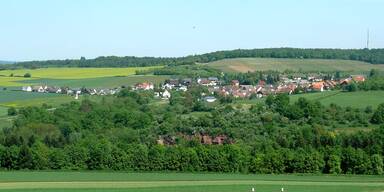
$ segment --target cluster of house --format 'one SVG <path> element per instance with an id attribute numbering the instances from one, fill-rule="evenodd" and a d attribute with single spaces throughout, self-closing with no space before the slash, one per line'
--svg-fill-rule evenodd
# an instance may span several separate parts
<path id="1" fill-rule="evenodd" d="M 353 82 L 359 83 L 365 81 L 365 77 L 361 75 L 352 75 L 350 77 L 338 80 L 330 79 L 325 79 L 321 76 L 293 77 L 281 76 L 279 85 L 274 85 L 268 84 L 264 81 L 260 80 L 257 85 L 241 85 L 238 80 L 232 80 L 229 85 L 222 85 L 222 82 L 217 77 L 197 78 L 195 82 L 190 78 L 180 79 L 169 79 L 164 82 L 159 89 L 155 89 L 154 83 L 146 82 L 138 83 L 133 86 L 131 90 L 155 90 L 154 93 L 156 98 L 169 99 L 171 96 L 171 90 L 182 91 L 187 91 L 189 87 L 194 83 L 207 87 L 210 94 L 208 95 L 202 95 L 204 100 L 207 102 L 213 102 L 217 99 L 211 95 L 218 94 L 224 96 L 232 96 L 235 98 L 248 98 L 253 95 L 259 98 L 266 96 L 266 95 L 284 93 L 291 94 L 298 90 L 304 92 L 311 92 L 315 91 L 320 92 L 333 89 L 337 86 L 347 85 Z M 30 92 L 51 93 L 74 95 L 77 100 L 79 94 L 100 95 L 114 95 L 120 90 L 119 88 L 109 89 L 79 88 L 72 89 L 68 87 L 60 87 L 41 85 L 34 86 L 26 86 L 22 87 L 22 91 Z"/>
<path id="2" fill-rule="evenodd" d="M 192 80 L 191 78 L 188 78 L 180 80 L 178 79 L 169 79 L 164 82 L 159 90 L 156 90 L 154 93 L 156 98 L 169 99 L 171 96 L 170 90 L 185 91 L 187 91 L 189 86 L 192 85 Z M 133 90 L 154 90 L 154 86 L 152 83 L 148 82 L 144 82 L 142 83 L 138 83 L 134 85 Z"/>
<path id="3" fill-rule="evenodd" d="M 161 136 L 157 139 L 157 144 L 162 145 L 175 145 L 176 143 L 177 137 L 179 138 L 183 138 L 185 140 L 190 141 L 194 140 L 197 141 L 202 144 L 207 145 L 214 145 L 233 144 L 235 140 L 230 139 L 228 136 L 224 135 L 211 136 L 206 134 L 198 133 L 191 135 L 178 134 L 177 136 L 163 135 Z"/>
<path id="4" fill-rule="evenodd" d="M 314 77 L 300 78 L 302 77 L 293 78 L 281 77 L 281 81 L 278 85 L 274 85 L 268 84 L 262 80 L 256 85 L 240 85 L 239 80 L 232 80 L 230 85 L 222 86 L 212 86 L 208 88 L 211 93 L 217 93 L 224 96 L 228 96 L 229 95 L 235 98 L 249 98 L 252 94 L 258 98 L 273 94 L 278 94 L 282 93 L 291 94 L 296 91 L 303 92 L 322 92 L 326 90 L 331 90 L 338 86 L 341 86 L 349 84 L 353 82 L 359 83 L 365 81 L 365 77 L 361 75 L 354 75 L 340 80 L 329 79 L 331 80 L 326 80 L 321 77 Z"/>
<path id="5" fill-rule="evenodd" d="M 77 88 L 61 87 L 42 85 L 36 85 L 34 86 L 23 86 L 21 90 L 27 92 L 49 93 L 64 94 L 71 95 L 75 95 L 76 97 L 75 96 L 76 100 L 80 94 L 99 95 L 112 95 L 116 94 L 119 90 L 118 88 L 110 89 L 105 89 L 85 88 Z"/>

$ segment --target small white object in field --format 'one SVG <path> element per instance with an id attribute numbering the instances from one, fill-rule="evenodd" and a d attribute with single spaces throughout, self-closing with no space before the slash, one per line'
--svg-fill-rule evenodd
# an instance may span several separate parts
<path id="1" fill-rule="evenodd" d="M 250 191 L 255 192 L 255 188 L 251 188 L 253 189 Z"/>
<path id="2" fill-rule="evenodd" d="M 284 188 L 281 188 L 281 192 L 284 192 Z"/>

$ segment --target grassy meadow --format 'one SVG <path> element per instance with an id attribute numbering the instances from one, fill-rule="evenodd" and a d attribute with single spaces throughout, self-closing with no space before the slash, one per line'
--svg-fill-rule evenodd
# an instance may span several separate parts
<path id="1" fill-rule="evenodd" d="M 323 92 L 310 93 L 291 95 L 290 97 L 290 101 L 293 102 L 297 101 L 300 97 L 315 101 L 318 101 L 324 105 L 328 105 L 332 103 L 345 107 L 364 108 L 368 106 L 375 107 L 384 102 L 384 91 L 361 91 L 353 92 L 331 91 L 327 91 Z M 257 103 L 264 102 L 265 99 L 256 99 L 250 100 L 244 99 L 246 100 L 238 100 L 237 103 L 246 104 L 253 104 Z"/>
<path id="2" fill-rule="evenodd" d="M 170 191 L 195 192 L 199 191 L 212 192 L 216 192 L 250 191 L 253 186 L 258 191 L 269 192 L 280 191 L 282 187 L 287 191 L 315 191 L 315 192 L 347 190 L 353 192 L 365 191 L 380 192 L 384 189 L 384 176 L 360 176 L 302 175 L 253 175 L 231 174 L 214 174 L 208 173 L 204 174 L 182 173 L 136 173 L 114 172 L 25 172 L 15 171 L 13 172 L 1 172 L 0 177 L 0 191 L 76 191 L 80 192 L 87 191 L 142 191 L 161 192 Z"/>
<path id="3" fill-rule="evenodd" d="M 18 86 L 29 85 L 33 83 L 39 84 L 52 82 L 52 84 L 55 83 L 60 82 L 60 85 L 76 85 L 80 86 L 90 84 L 94 86 L 100 83 L 106 82 L 115 85 L 118 83 L 125 83 L 123 78 L 118 77 L 132 77 L 137 70 L 145 70 L 162 67 L 160 66 L 156 66 L 154 67 L 141 67 L 119 68 L 50 68 L 28 69 L 6 70 L 0 71 L 0 87 L 14 87 Z M 30 78 L 24 78 L 23 75 L 29 73 L 33 76 Z M 148 81 L 156 77 L 150 76 Z M 12 73 L 14 77 L 10 77 Z M 127 81 L 132 80 L 133 79 L 127 79 Z M 118 80 L 114 80 L 115 77 Z M 146 80 L 143 77 L 142 80 Z"/>
<path id="4" fill-rule="evenodd" d="M 51 86 L 61 86 L 78 87 L 82 87 L 84 86 L 88 88 L 110 88 L 119 87 L 123 85 L 127 86 L 131 86 L 137 83 L 147 81 L 158 84 L 170 77 L 166 76 L 144 75 L 133 75 L 129 76 L 121 77 L 123 76 L 113 77 L 101 77 L 97 78 L 77 79 L 33 79 L 20 81 L 20 83 L 27 84 L 45 84 Z"/>
<path id="5" fill-rule="evenodd" d="M 30 73 L 33 77 L 37 78 L 60 79 L 79 79 L 94 78 L 103 77 L 124 76 L 133 75 L 138 70 L 144 70 L 148 69 L 159 68 L 159 66 L 155 66 L 153 67 L 139 67 L 117 68 L 48 68 L 28 69 L 6 70 L 0 71 L 0 75 L 9 76 L 11 73 L 15 76 L 22 76 L 26 73 Z"/>
<path id="6" fill-rule="evenodd" d="M 226 72 L 268 71 L 269 70 L 284 71 L 288 70 L 295 71 L 312 72 L 316 71 L 327 72 L 342 71 L 354 73 L 368 72 L 372 69 L 377 69 L 384 72 L 384 64 L 376 65 L 370 64 L 365 62 L 346 60 L 338 60 L 316 59 L 300 59 L 266 58 L 239 58 L 237 59 L 226 59 L 205 64 L 211 67 Z"/>

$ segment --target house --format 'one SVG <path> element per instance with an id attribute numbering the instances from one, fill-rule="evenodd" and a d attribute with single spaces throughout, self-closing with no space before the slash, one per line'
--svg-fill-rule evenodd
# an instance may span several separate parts
<path id="1" fill-rule="evenodd" d="M 33 86 L 32 89 L 33 93 L 34 92 L 44 93 L 46 89 L 46 86 Z"/>
<path id="2" fill-rule="evenodd" d="M 322 82 L 315 82 L 313 83 L 312 83 L 311 87 L 312 91 L 318 91 L 323 92 L 324 90 L 324 83 Z"/>
<path id="3" fill-rule="evenodd" d="M 362 75 L 351 75 L 350 79 L 351 77 L 353 81 L 357 83 L 364 82 L 365 81 L 365 77 Z"/>
<path id="4" fill-rule="evenodd" d="M 184 92 L 188 90 L 187 86 L 183 85 L 179 87 L 178 90 L 183 91 L 184 91 Z"/>
<path id="5" fill-rule="evenodd" d="M 237 87 L 240 85 L 239 81 L 237 80 L 232 80 L 231 83 L 232 86 Z"/>
<path id="6" fill-rule="evenodd" d="M 211 103 L 216 101 L 216 98 L 212 96 L 206 96 L 205 98 L 204 96 L 204 101 Z"/>
<path id="7" fill-rule="evenodd" d="M 205 134 L 201 136 L 201 140 L 200 140 L 202 144 L 209 145 L 213 144 L 212 143 L 212 139 L 209 135 L 205 135 Z"/>
<path id="8" fill-rule="evenodd" d="M 220 136 L 216 136 L 212 141 L 212 144 L 220 145 L 224 144 L 227 139 L 227 136 L 223 135 L 218 135 Z"/>
<path id="9" fill-rule="evenodd" d="M 216 77 L 208 77 L 208 79 L 212 84 L 217 85 L 219 84 L 219 79 Z"/>
<path id="10" fill-rule="evenodd" d="M 88 93 L 91 95 L 95 95 L 98 94 L 98 90 L 97 90 L 93 88 L 94 89 L 88 89 Z"/>
<path id="11" fill-rule="evenodd" d="M 186 78 L 182 80 L 181 83 L 181 84 L 185 86 L 189 86 L 192 85 L 192 79 L 190 78 Z"/>
<path id="12" fill-rule="evenodd" d="M 163 94 L 161 94 L 163 99 L 169 99 L 171 97 L 171 93 L 167 90 L 163 90 L 165 91 L 161 93 Z"/>
<path id="13" fill-rule="evenodd" d="M 336 87 L 337 85 L 337 83 L 335 81 L 331 80 L 328 80 L 324 81 L 324 89 L 326 90 L 330 90 Z"/>
<path id="14" fill-rule="evenodd" d="M 176 143 L 176 138 L 173 136 L 165 135 L 167 136 L 159 136 L 159 140 L 158 138 L 157 143 L 159 145 L 175 145 Z"/>
<path id="15" fill-rule="evenodd" d="M 199 78 L 197 79 L 197 83 L 204 86 L 215 86 L 219 84 L 219 82 L 218 78 L 214 77 L 211 77 L 207 78 Z"/>
<path id="16" fill-rule="evenodd" d="M 197 81 L 198 84 L 205 86 L 210 86 L 211 84 L 211 83 L 208 79 L 204 78 L 198 78 Z"/>
<path id="17" fill-rule="evenodd" d="M 57 93 L 58 94 L 62 92 L 61 88 L 55 87 L 47 87 L 46 92 L 51 93 Z"/>
<path id="18" fill-rule="evenodd" d="M 152 83 L 146 82 L 142 82 L 144 83 L 138 83 L 134 86 L 134 90 L 152 90 L 154 89 L 154 85 Z"/>
<path id="19" fill-rule="evenodd" d="M 170 80 L 166 80 L 164 85 L 161 87 L 164 89 L 170 89 L 168 90 L 173 89 L 176 87 L 179 87 L 180 85 L 179 80 L 177 79 L 168 79 Z"/>
<path id="20" fill-rule="evenodd" d="M 22 89 L 22 91 L 31 92 L 32 92 L 32 87 L 30 86 L 23 86 Z"/>

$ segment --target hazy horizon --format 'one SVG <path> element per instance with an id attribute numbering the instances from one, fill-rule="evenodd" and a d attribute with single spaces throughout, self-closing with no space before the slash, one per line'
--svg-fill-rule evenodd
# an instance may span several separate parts
<path id="1" fill-rule="evenodd" d="M 313 1 L 295 0 L 285 1 L 281 0 L 259 1 L 212 0 L 208 1 L 199 0 L 185 2 L 173 0 L 131 1 L 114 0 L 110 1 L 39 0 L 33 1 L 16 0 L 0 2 L 2 8 L 0 23 L 3 29 L 0 36 L 0 60 L 11 61 L 45 60 L 56 59 L 78 59 L 82 56 L 89 58 L 94 58 L 100 56 L 134 56 L 175 57 L 191 55 L 223 50 L 263 48 L 293 47 L 298 48 L 332 48 L 355 49 L 365 48 L 367 29 L 370 28 L 370 48 L 379 48 L 384 47 L 384 27 L 381 23 L 382 16 L 381 9 L 384 5 L 384 1 L 374 0 L 335 0 Z"/>

